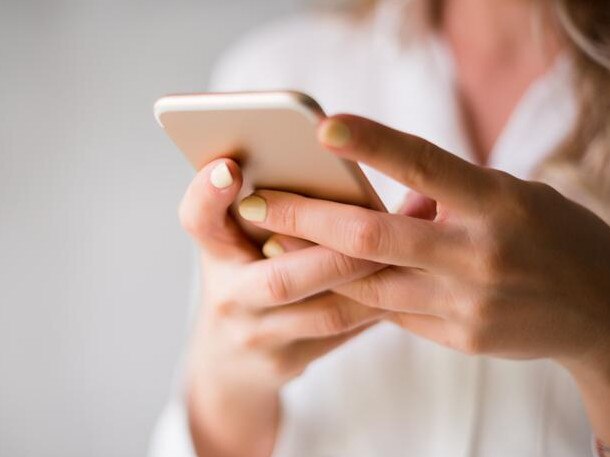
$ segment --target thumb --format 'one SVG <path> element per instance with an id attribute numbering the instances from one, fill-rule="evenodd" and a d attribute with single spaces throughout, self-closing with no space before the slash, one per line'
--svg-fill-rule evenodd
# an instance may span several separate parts
<path id="1" fill-rule="evenodd" d="M 242 176 L 238 165 L 230 159 L 218 159 L 210 163 L 200 170 L 190 184 L 181 202 L 179 209 L 179 218 L 182 226 L 200 246 L 205 253 L 224 258 L 243 261 L 251 261 L 260 258 L 260 253 L 243 232 L 229 212 L 230 207 L 237 197 L 242 185 Z"/>

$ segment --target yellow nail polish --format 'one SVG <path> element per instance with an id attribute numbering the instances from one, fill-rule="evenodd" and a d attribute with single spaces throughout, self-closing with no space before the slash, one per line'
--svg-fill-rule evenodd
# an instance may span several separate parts
<path id="1" fill-rule="evenodd" d="M 210 181 L 213 186 L 220 189 L 227 188 L 233 184 L 233 179 L 229 169 L 226 163 L 223 162 L 214 168 L 210 174 Z"/>
<path id="2" fill-rule="evenodd" d="M 268 258 L 272 258 L 277 256 L 283 254 L 285 251 L 281 244 L 276 240 L 272 237 L 265 242 L 262 248 L 262 252 L 264 256 Z"/>
<path id="3" fill-rule="evenodd" d="M 343 148 L 352 140 L 351 132 L 348 126 L 339 120 L 331 119 L 322 126 L 319 136 L 321 142 L 329 146 L 337 148 Z"/>
<path id="4" fill-rule="evenodd" d="M 246 220 L 254 222 L 262 222 L 265 220 L 267 213 L 267 204 L 265 200 L 259 196 L 255 195 L 250 195 L 252 196 L 247 197 L 240 202 L 238 209 L 240 216 Z"/>

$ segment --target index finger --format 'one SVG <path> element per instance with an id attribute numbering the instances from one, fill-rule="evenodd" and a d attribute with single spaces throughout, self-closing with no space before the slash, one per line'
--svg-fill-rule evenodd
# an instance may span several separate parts
<path id="1" fill-rule="evenodd" d="M 367 119 L 350 115 L 339 115 L 323 120 L 318 129 L 318 137 L 321 143 L 342 157 L 367 164 L 419 192 L 444 204 L 456 207 L 467 208 L 478 207 L 481 197 L 488 194 L 493 184 L 489 171 L 468 162 L 419 137 L 401 132 Z"/>

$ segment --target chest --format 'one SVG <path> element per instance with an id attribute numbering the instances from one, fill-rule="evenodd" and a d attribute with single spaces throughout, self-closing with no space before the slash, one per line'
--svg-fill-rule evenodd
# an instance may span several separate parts
<path id="1" fill-rule="evenodd" d="M 456 60 L 456 73 L 455 90 L 460 114 L 465 131 L 477 162 L 487 165 L 494 147 L 529 88 L 548 71 L 547 65 L 537 60 L 527 58 L 519 62 L 504 62 L 497 65 L 491 64 L 479 64 L 466 59 Z"/>

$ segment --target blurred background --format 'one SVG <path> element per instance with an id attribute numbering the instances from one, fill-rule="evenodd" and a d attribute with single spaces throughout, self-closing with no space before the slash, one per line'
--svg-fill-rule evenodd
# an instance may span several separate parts
<path id="1" fill-rule="evenodd" d="M 193 173 L 154 121 L 151 108 L 156 98 L 164 93 L 203 90 L 212 65 L 224 49 L 255 26 L 301 8 L 302 0 L 138 0 L 0 0 L 0 456 L 144 456 L 151 430 L 168 394 L 172 371 L 183 344 L 193 256 L 191 245 L 180 229 L 176 216 L 176 206 Z"/>

